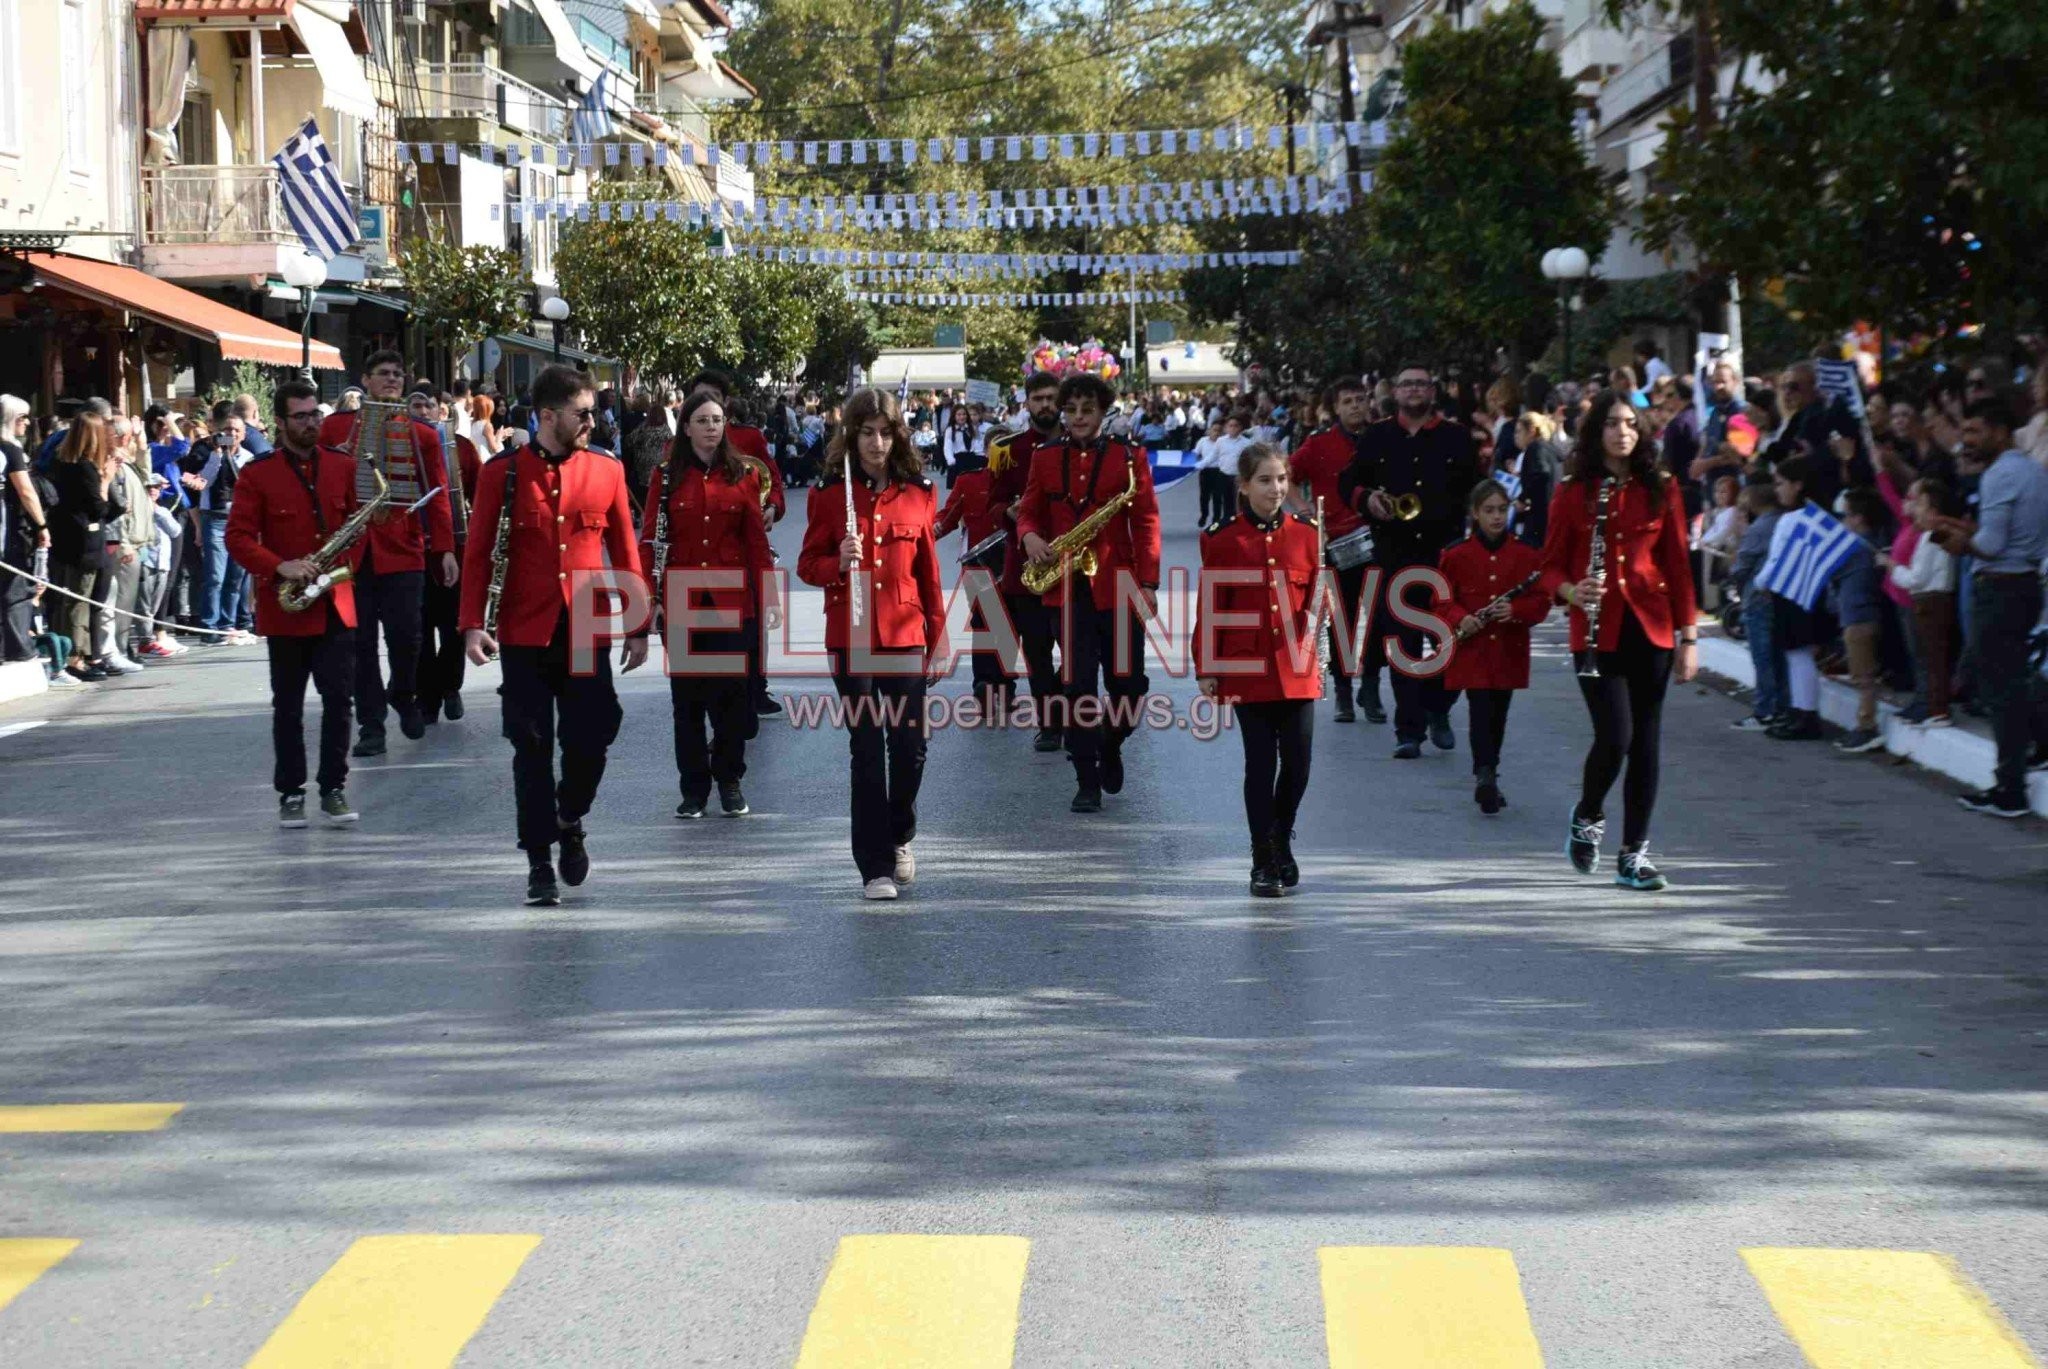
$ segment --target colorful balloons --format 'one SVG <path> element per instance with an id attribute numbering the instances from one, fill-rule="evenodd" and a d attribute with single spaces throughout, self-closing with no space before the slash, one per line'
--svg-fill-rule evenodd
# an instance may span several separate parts
<path id="1" fill-rule="evenodd" d="M 1117 355 L 1095 339 L 1090 339 L 1078 345 L 1041 340 L 1031 352 L 1021 371 L 1026 376 L 1039 371 L 1062 377 L 1082 373 L 1094 374 L 1106 380 L 1114 379 L 1122 371 Z"/>

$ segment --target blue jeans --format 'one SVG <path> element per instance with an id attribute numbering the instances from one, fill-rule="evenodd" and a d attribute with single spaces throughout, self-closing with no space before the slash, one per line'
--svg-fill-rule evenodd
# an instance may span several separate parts
<path id="1" fill-rule="evenodd" d="M 202 511 L 199 516 L 201 529 L 201 552 L 199 594 L 194 613 L 201 627 L 216 630 L 233 628 L 234 606 L 231 601 L 223 613 L 224 591 L 228 585 L 232 568 L 225 540 L 228 514 Z"/>
<path id="2" fill-rule="evenodd" d="M 1742 606 L 1742 619 L 1746 641 L 1752 660 L 1755 677 L 1754 715 L 1761 719 L 1771 718 L 1784 711 L 1788 703 L 1788 689 L 1785 660 L 1775 640 L 1774 597 L 1763 591 L 1752 590 Z"/>

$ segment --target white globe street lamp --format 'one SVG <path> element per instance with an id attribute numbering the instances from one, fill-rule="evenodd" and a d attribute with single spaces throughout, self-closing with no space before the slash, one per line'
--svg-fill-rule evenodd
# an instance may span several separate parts
<path id="1" fill-rule="evenodd" d="M 302 352 L 301 375 L 311 380 L 310 355 L 310 329 L 313 312 L 313 295 L 328 279 L 328 265 L 326 261 L 303 250 L 287 252 L 280 263 L 280 271 L 286 283 L 300 291 L 303 315 L 301 332 Z"/>
<path id="2" fill-rule="evenodd" d="M 557 294 L 542 301 L 540 308 L 541 313 L 552 325 L 554 349 L 553 360 L 559 364 L 561 356 L 561 336 L 562 324 L 570 316 L 570 308 L 566 300 Z"/>
<path id="3" fill-rule="evenodd" d="M 1540 265 L 1543 276 L 1558 282 L 1560 311 L 1562 320 L 1562 371 L 1565 378 L 1571 377 L 1571 346 L 1569 293 L 1573 283 L 1584 279 L 1590 274 L 1591 262 L 1586 250 L 1573 246 L 1550 249 L 1543 254 Z"/>

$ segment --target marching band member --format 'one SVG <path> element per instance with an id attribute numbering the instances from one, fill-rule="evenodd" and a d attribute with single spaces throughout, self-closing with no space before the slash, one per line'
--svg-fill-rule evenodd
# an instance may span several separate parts
<path id="1" fill-rule="evenodd" d="M 452 722 L 462 719 L 465 707 L 460 692 L 466 673 L 465 647 L 459 627 L 460 590 L 429 576 L 425 585 L 422 611 L 423 637 L 417 676 L 417 695 L 426 723 L 435 724 L 442 715 Z M 464 555 L 469 534 L 466 512 L 476 493 L 482 460 L 474 440 L 449 418 L 449 408 L 436 404 L 440 432 L 452 434 L 456 459 L 449 472 L 451 480 L 447 495 L 452 515 L 459 506 L 464 515 L 451 530 L 458 560 Z M 474 402 L 486 413 L 492 401 L 485 395 Z"/>
<path id="2" fill-rule="evenodd" d="M 1451 587 L 1450 599 L 1438 601 L 1436 612 L 1455 632 L 1455 645 L 1444 673 L 1446 690 L 1464 692 L 1468 705 L 1476 804 L 1489 816 L 1507 804 L 1498 787 L 1499 757 L 1513 691 L 1529 687 L 1530 628 L 1548 616 L 1550 600 L 1541 588 L 1542 554 L 1509 533 L 1511 504 L 1505 487 L 1491 478 L 1477 483 L 1468 500 L 1473 526 L 1472 534 L 1443 553 L 1440 568 Z"/>
<path id="3" fill-rule="evenodd" d="M 479 532 L 467 545 L 461 619 L 470 662 L 479 666 L 497 654 L 503 667 L 503 730 L 514 746 L 513 770 L 519 842 L 529 861 L 526 903 L 551 907 L 561 898 L 550 856 L 559 843 L 561 879 L 572 887 L 582 884 L 590 869 L 582 820 L 591 807 L 622 717 L 606 654 L 598 650 L 588 674 L 571 670 L 569 605 L 584 574 L 610 568 L 628 576 L 642 573 L 621 463 L 583 446 L 593 425 L 596 399 L 587 377 L 567 366 L 552 365 L 541 370 L 530 389 L 539 429 L 533 442 L 493 459 L 483 469 L 473 513 Z M 628 672 L 645 661 L 648 640 L 642 631 L 622 643 L 622 668 Z M 502 584 L 495 625 L 486 622 L 494 577 Z M 554 755 L 559 736 L 562 776 L 556 785 Z"/>
<path id="4" fill-rule="evenodd" d="M 302 708 L 309 677 L 321 698 L 318 780 L 322 816 L 332 824 L 354 823 L 358 818 L 345 796 L 357 619 L 353 584 L 343 578 L 301 612 L 288 612 L 278 600 L 278 581 L 306 582 L 317 572 L 304 558 L 317 551 L 357 508 L 354 458 L 318 443 L 320 394 L 309 382 L 291 380 L 276 388 L 273 407 L 280 443 L 269 455 L 250 461 L 240 475 L 225 534 L 229 552 L 254 578 L 256 628 L 266 640 L 272 697 L 273 783 L 279 794 L 279 826 L 303 829 L 307 824 L 304 788 L 307 770 Z M 360 541 L 348 551 L 345 564 L 352 564 L 363 548 Z"/>
<path id="5" fill-rule="evenodd" d="M 1067 377 L 1058 389 L 1066 439 L 1034 448 L 1017 525 L 1028 561 L 1042 565 L 1054 557 L 1050 543 L 1129 490 L 1131 498 L 1092 539 L 1097 572 L 1084 583 L 1069 571 L 1042 598 L 1062 625 L 1066 743 L 1078 780 L 1071 811 L 1089 813 L 1101 810 L 1103 793 L 1120 793 L 1124 778 L 1122 747 L 1136 725 L 1132 715 L 1083 726 L 1076 711 L 1077 699 L 1097 699 L 1098 681 L 1115 706 L 1135 711 L 1149 687 L 1143 666 L 1145 641 L 1141 626 L 1119 603 L 1116 589 L 1120 576 L 1134 579 L 1141 590 L 1145 618 L 1156 617 L 1162 533 L 1149 462 L 1142 448 L 1098 436 L 1115 396 L 1102 378 L 1084 373 Z M 1117 659 L 1119 638 L 1129 659 Z"/>
<path id="6" fill-rule="evenodd" d="M 1290 456 L 1289 506 L 1313 514 L 1312 497 L 1322 495 L 1327 540 L 1333 541 L 1363 528 L 1366 519 L 1338 495 L 1341 479 L 1357 458 L 1359 445 L 1371 422 L 1371 392 L 1358 377 L 1344 377 L 1326 389 L 1322 404 L 1336 418 L 1333 425 L 1307 438 Z M 1335 696 L 1335 722 L 1355 722 L 1352 682 L 1338 647 L 1339 624 L 1356 624 L 1367 563 L 1337 569 L 1335 578 L 1344 614 L 1329 616 L 1330 656 Z M 1387 721 L 1379 690 L 1379 665 L 1360 660 L 1357 693 L 1368 723 L 1383 724 Z"/>
<path id="7" fill-rule="evenodd" d="M 1299 883 L 1299 872 L 1291 849 L 1293 822 L 1309 778 L 1314 709 L 1322 687 L 1311 614 L 1320 567 L 1318 533 L 1312 521 L 1286 512 L 1290 462 L 1270 445 L 1256 442 L 1241 452 L 1235 479 L 1241 506 L 1237 519 L 1208 528 L 1200 539 L 1203 577 L 1193 634 L 1198 685 L 1205 695 L 1233 704 L 1246 758 L 1243 795 L 1254 855 L 1249 888 L 1254 897 L 1279 897 Z M 1236 583 L 1211 576 L 1221 570 L 1257 572 L 1259 583 Z M 1256 625 L 1203 627 L 1202 618 L 1227 614 L 1244 623 L 1256 616 Z"/>
<path id="8" fill-rule="evenodd" d="M 868 387 L 851 395 L 808 502 L 806 530 L 798 563 L 799 578 L 825 590 L 826 648 L 832 654 L 834 686 L 845 704 L 851 762 L 851 845 L 866 899 L 890 900 L 915 879 L 916 804 L 927 746 L 924 704 L 933 657 L 945 647 L 945 605 L 933 532 L 936 495 L 892 394 Z M 850 592 L 859 594 L 860 624 L 850 624 Z"/>
<path id="9" fill-rule="evenodd" d="M 695 628 L 665 619 L 676 760 L 683 797 L 674 813 L 678 819 L 701 819 L 715 782 L 723 812 L 733 818 L 750 812 L 739 783 L 746 772 L 744 751 L 753 718 L 746 673 L 690 668 L 689 658 L 745 653 L 748 637 L 743 625 L 754 613 L 762 584 L 773 594 L 772 559 L 760 509 L 759 474 L 745 466 L 730 441 L 723 405 L 710 389 L 699 389 L 685 403 L 666 463 L 653 473 L 639 535 L 655 593 L 665 605 L 670 572 L 742 570 L 742 584 L 731 588 L 693 587 L 675 607 L 731 614 L 731 628 Z M 768 626 L 780 626 L 780 605 L 770 605 Z"/>
<path id="10" fill-rule="evenodd" d="M 1001 583 L 1005 606 L 1021 641 L 1037 727 L 1033 750 L 1045 753 L 1061 750 L 1064 730 L 1052 702 L 1062 695 L 1054 661 L 1058 619 L 1023 583 L 1024 553 L 1015 525 L 1027 484 L 1033 450 L 1056 439 L 1060 429 L 1059 377 L 1035 371 L 1024 383 L 1028 424 L 1022 431 L 990 442 L 988 460 L 991 482 L 990 500 L 1013 535 L 1006 541 Z"/>
<path id="11" fill-rule="evenodd" d="M 770 490 L 763 520 L 768 531 L 786 516 L 786 492 L 779 464 L 773 458 L 763 429 L 732 421 L 731 378 L 716 370 L 703 370 L 692 378 L 686 390 L 690 396 L 707 391 L 715 395 L 727 417 L 726 439 L 738 453 L 760 459 L 767 468 Z M 777 715 L 784 709 L 770 694 L 767 687 L 759 618 L 749 617 L 744 628 L 748 638 L 750 699 L 756 715 Z M 755 735 L 752 726 L 748 735 Z"/>
<path id="12" fill-rule="evenodd" d="M 1370 425 L 1360 439 L 1356 463 L 1344 475 L 1345 499 L 1373 525 L 1375 563 L 1384 569 L 1375 622 L 1396 633 L 1411 658 L 1423 658 L 1421 629 L 1395 624 L 1386 600 L 1399 570 L 1415 565 L 1436 566 L 1443 550 L 1463 534 L 1465 496 L 1480 477 L 1471 435 L 1463 425 L 1444 421 L 1436 411 L 1436 382 L 1425 365 L 1402 366 L 1394 380 L 1395 416 Z M 1418 678 L 1393 670 L 1395 759 L 1418 759 L 1425 735 L 1441 751 L 1456 747 L 1448 713 L 1454 701 L 1439 677 Z M 1368 665 L 1384 657 L 1384 633 L 1375 632 L 1377 655 L 1368 651 Z"/>
<path id="13" fill-rule="evenodd" d="M 970 550 L 1002 527 L 1002 510 L 992 501 L 992 480 L 985 457 L 971 452 L 963 454 L 951 473 L 950 494 L 934 526 L 935 539 L 942 539 L 963 527 L 965 540 Z M 972 677 L 981 700 L 983 717 L 991 724 L 1009 713 L 1014 665 L 987 651 L 972 654 Z M 1000 544 L 974 565 L 993 574 L 1001 570 L 1005 547 Z M 979 598 L 971 604 L 969 630 L 980 632 L 988 628 Z"/>
<path id="14" fill-rule="evenodd" d="M 1648 858 L 1648 836 L 1659 779 L 1661 714 L 1669 680 L 1690 681 L 1698 667 L 1694 593 L 1685 513 L 1679 483 L 1663 471 L 1636 411 L 1622 391 L 1603 391 L 1581 421 L 1568 475 L 1552 502 L 1543 556 L 1545 592 L 1570 605 L 1571 646 L 1595 735 L 1583 768 L 1582 790 L 1571 816 L 1567 855 L 1581 875 L 1596 869 L 1604 830 L 1604 800 L 1625 763 L 1623 835 L 1616 883 L 1647 891 L 1665 888 L 1666 880 Z"/>
<path id="15" fill-rule="evenodd" d="M 397 713 L 402 734 L 414 741 L 424 736 L 425 720 L 415 695 L 422 634 L 421 608 L 428 558 L 442 585 L 454 585 L 458 573 L 446 487 L 446 466 L 440 438 L 433 428 L 416 419 L 406 425 L 412 450 L 399 459 L 412 462 L 422 493 L 441 488 L 419 513 L 406 513 L 400 505 L 379 516 L 366 538 L 356 579 L 358 621 L 355 702 L 359 738 L 352 754 L 364 758 L 384 754 L 386 703 Z M 402 354 L 386 349 L 373 352 L 365 359 L 362 380 L 369 401 L 397 404 L 404 390 L 405 372 Z M 341 410 L 327 417 L 320 430 L 320 443 L 356 455 L 361 451 L 363 410 Z M 388 690 L 379 659 L 379 626 L 391 666 Z"/>

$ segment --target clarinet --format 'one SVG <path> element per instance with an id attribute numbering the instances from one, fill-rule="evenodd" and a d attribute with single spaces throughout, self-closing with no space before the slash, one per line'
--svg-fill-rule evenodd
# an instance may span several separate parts
<path id="1" fill-rule="evenodd" d="M 1603 479 L 1598 496 L 1598 504 L 1591 539 L 1587 577 L 1600 583 L 1593 604 L 1582 607 L 1588 622 L 1588 646 L 1584 662 L 1577 671 L 1580 678 L 1596 679 L 1602 676 L 1598 666 L 1599 636 L 1605 585 L 1605 526 L 1616 479 L 1610 475 Z"/>
<path id="2" fill-rule="evenodd" d="M 508 568 L 513 512 L 516 497 L 518 456 L 516 452 L 505 458 L 508 467 L 506 488 L 499 512 L 491 557 L 492 567 L 484 613 L 483 627 L 484 633 L 496 639 L 500 606 Z"/>
<path id="3" fill-rule="evenodd" d="M 1318 494 L 1316 498 L 1316 530 L 1317 534 L 1316 577 L 1316 594 L 1310 620 L 1317 647 L 1317 656 L 1323 688 L 1327 689 L 1330 682 L 1330 648 L 1327 621 L 1329 615 L 1328 572 L 1326 565 L 1327 545 L 1324 498 Z"/>

